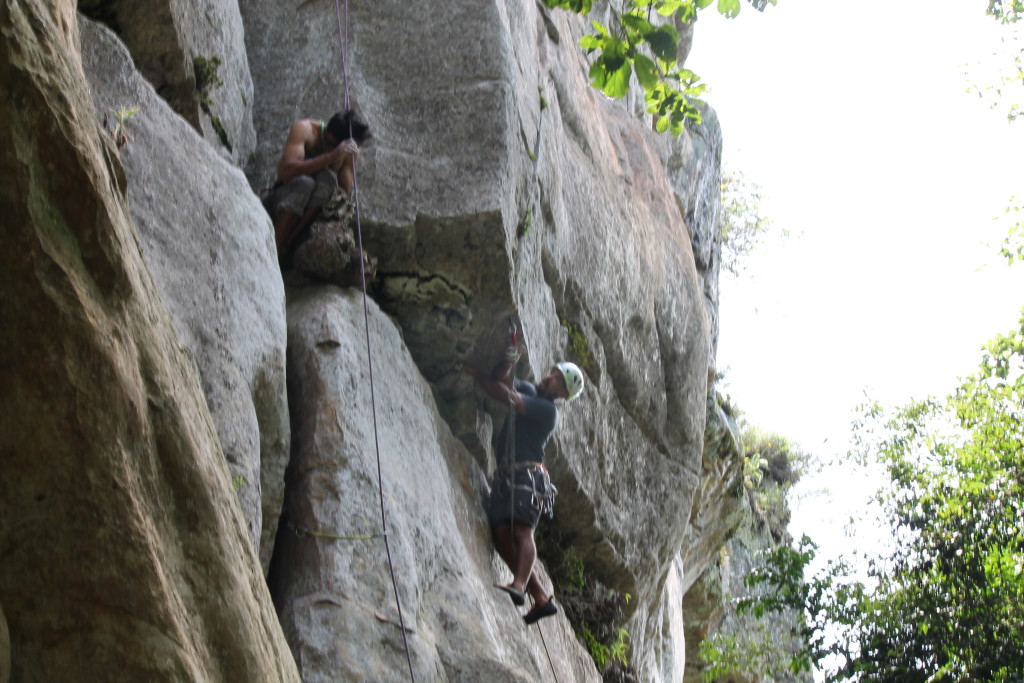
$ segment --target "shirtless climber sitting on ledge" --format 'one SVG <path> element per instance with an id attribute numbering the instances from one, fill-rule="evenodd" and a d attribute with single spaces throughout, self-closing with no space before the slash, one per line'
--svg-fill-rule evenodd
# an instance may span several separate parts
<path id="1" fill-rule="evenodd" d="M 292 125 L 277 167 L 277 181 L 271 191 L 264 199 L 264 204 L 273 219 L 279 261 L 285 261 L 296 240 L 312 222 L 325 203 L 330 200 L 339 188 L 350 196 L 354 183 L 355 166 L 359 155 L 359 145 L 371 136 L 369 127 L 360 115 L 352 110 L 337 113 L 327 122 L 320 119 L 300 119 Z"/>

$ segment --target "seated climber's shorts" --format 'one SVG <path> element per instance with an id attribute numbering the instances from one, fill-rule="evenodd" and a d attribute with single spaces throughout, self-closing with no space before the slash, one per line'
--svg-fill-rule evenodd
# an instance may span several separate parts
<path id="1" fill-rule="evenodd" d="M 337 192 L 338 186 L 337 174 L 329 168 L 325 168 L 311 175 L 300 175 L 286 183 L 278 183 L 263 199 L 264 206 L 272 218 L 276 218 L 277 212 L 282 210 L 297 215 L 302 215 L 308 207 L 321 207 Z"/>
<path id="2" fill-rule="evenodd" d="M 488 513 L 488 518 L 492 528 L 509 524 L 510 512 L 515 522 L 524 524 L 536 529 L 543 507 L 543 483 L 529 471 L 520 469 L 515 472 L 515 488 L 510 492 L 508 474 L 499 470 L 492 483 Z M 514 505 L 510 501 L 510 493 L 514 494 Z"/>

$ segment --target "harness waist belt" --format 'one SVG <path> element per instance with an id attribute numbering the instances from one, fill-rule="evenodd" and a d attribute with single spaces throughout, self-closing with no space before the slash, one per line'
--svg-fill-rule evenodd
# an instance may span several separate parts
<path id="1" fill-rule="evenodd" d="M 510 470 L 516 471 L 532 469 L 538 468 L 545 469 L 543 462 L 533 461 L 519 461 L 510 467 L 510 466 L 506 464 L 498 465 L 497 470 L 506 472 Z"/>

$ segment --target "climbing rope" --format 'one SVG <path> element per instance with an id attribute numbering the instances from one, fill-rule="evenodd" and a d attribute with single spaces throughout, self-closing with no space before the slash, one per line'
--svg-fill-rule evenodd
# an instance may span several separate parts
<path id="1" fill-rule="evenodd" d="M 541 640 L 543 646 L 552 672 L 553 678 L 556 683 L 559 681 L 547 644 L 540 626 L 540 622 L 539 621 L 534 624 L 537 628 L 537 632 Z"/>
<path id="2" fill-rule="evenodd" d="M 359 193 L 355 160 L 352 165 L 353 178 L 352 199 L 354 210 L 362 290 L 364 321 L 368 370 L 377 472 L 381 525 L 387 559 L 411 682 L 415 683 L 415 675 L 401 603 L 388 534 L 384 497 L 381 459 L 376 408 L 372 353 L 369 320 L 368 299 L 366 283 L 365 260 L 361 227 Z M 342 70 L 344 81 L 344 108 L 347 112 L 350 108 L 348 56 L 349 0 L 345 0 L 344 25 L 342 23 L 340 0 L 335 0 L 338 29 L 342 60 Z M 353 134 L 351 116 L 349 122 L 349 135 L 351 140 Z"/>
<path id="3" fill-rule="evenodd" d="M 515 473 L 515 443 L 516 407 L 510 391 L 509 398 L 509 412 L 506 423 L 506 461 L 510 507 L 510 515 L 509 519 L 510 537 L 514 534 Z M 509 315 L 509 325 L 511 348 L 517 348 L 517 329 L 513 318 Z M 509 371 L 512 391 L 515 392 L 515 377 L 516 361 L 514 357 L 509 359 L 511 363 Z"/>
<path id="4" fill-rule="evenodd" d="M 350 109 L 350 102 L 348 76 L 348 34 L 347 29 L 349 24 L 348 20 L 349 8 L 348 0 L 345 0 L 344 27 L 343 27 L 340 6 L 338 0 L 335 3 L 338 28 L 338 32 L 341 48 L 342 70 L 344 81 L 344 110 Z"/>

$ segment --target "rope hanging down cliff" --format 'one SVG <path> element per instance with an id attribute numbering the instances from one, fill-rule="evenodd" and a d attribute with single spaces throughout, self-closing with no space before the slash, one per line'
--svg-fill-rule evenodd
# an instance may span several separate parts
<path id="1" fill-rule="evenodd" d="M 380 449 L 376 408 L 372 353 L 369 323 L 368 301 L 363 243 L 361 229 L 359 192 L 357 174 L 353 163 L 353 177 L 352 200 L 354 211 L 362 290 L 365 335 L 369 382 L 377 471 L 381 526 L 403 641 L 411 681 L 415 682 L 415 676 L 404 618 L 402 610 L 388 534 L 384 500 Z M 335 4 L 342 63 L 341 68 L 344 81 L 344 110 L 350 110 L 350 98 L 348 64 L 348 50 L 349 0 L 345 0 L 343 22 L 339 0 L 335 0 Z M 352 133 L 350 120 L 350 139 Z"/>

